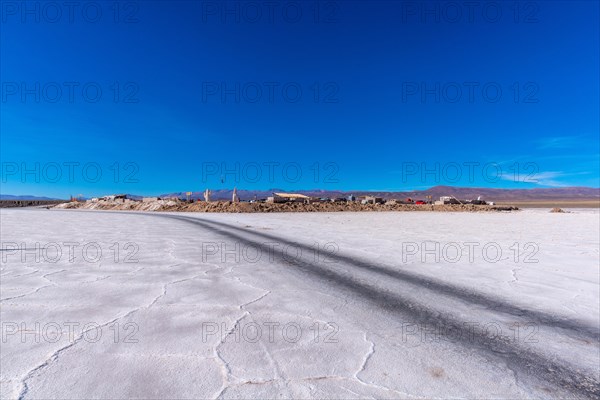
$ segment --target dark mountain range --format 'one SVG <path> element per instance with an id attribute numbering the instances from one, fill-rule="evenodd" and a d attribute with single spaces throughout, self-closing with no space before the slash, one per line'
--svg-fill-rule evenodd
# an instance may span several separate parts
<path id="1" fill-rule="evenodd" d="M 0 194 L 0 200 L 35 200 L 39 201 L 48 200 L 59 200 L 61 199 L 40 196 L 26 195 L 16 195 Z"/>

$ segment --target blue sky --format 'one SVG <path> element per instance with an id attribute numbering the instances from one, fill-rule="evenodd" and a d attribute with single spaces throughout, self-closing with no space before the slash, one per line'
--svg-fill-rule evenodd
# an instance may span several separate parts
<path id="1" fill-rule="evenodd" d="M 82 2 L 70 10 L 64 3 L 11 2 L 2 3 L 0 50 L 2 91 L 0 115 L 2 178 L 0 193 L 57 196 L 79 195 L 90 196 L 116 192 L 151 194 L 224 188 L 269 189 L 414 190 L 441 184 L 462 186 L 522 188 L 574 186 L 600 187 L 599 12 L 598 1 L 483 2 L 471 9 L 468 2 L 361 2 L 357 1 L 319 2 L 171 2 L 149 1 L 145 2 Z"/>

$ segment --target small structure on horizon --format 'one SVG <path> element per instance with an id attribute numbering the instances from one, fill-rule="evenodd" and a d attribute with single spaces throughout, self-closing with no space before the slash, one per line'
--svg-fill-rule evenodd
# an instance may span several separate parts
<path id="1" fill-rule="evenodd" d="M 114 200 L 117 201 L 123 202 L 124 204 L 127 199 L 127 194 L 118 194 L 114 196 Z"/>
<path id="2" fill-rule="evenodd" d="M 452 196 L 441 196 L 439 201 L 435 201 L 434 204 L 435 205 L 455 204 L 461 204 L 461 202 L 459 200 Z"/>
<path id="3" fill-rule="evenodd" d="M 98 201 L 100 200 L 114 202 L 120 202 L 122 203 L 135 201 L 134 199 L 130 199 L 127 194 L 116 194 L 114 195 L 108 195 L 98 198 L 97 202 Z"/>
<path id="4" fill-rule="evenodd" d="M 383 204 L 384 202 L 383 198 L 381 197 L 372 196 L 368 195 L 364 195 L 366 196 L 360 196 L 361 200 L 361 204 Z"/>
<path id="5" fill-rule="evenodd" d="M 310 201 L 310 197 L 302 194 L 296 193 L 273 193 L 273 196 L 267 198 L 267 202 L 272 203 L 281 203 L 292 202 L 307 203 Z"/>

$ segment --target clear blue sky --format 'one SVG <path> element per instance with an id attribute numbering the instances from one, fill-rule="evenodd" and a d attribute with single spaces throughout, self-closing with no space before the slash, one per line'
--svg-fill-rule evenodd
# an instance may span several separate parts
<path id="1" fill-rule="evenodd" d="M 321 1 L 285 2 L 143 2 L 84 2 L 71 9 L 61 3 L 28 2 L 24 11 L 21 2 L 2 2 L 1 41 L 1 127 L 2 194 L 62 196 L 79 193 L 89 196 L 118 192 L 153 194 L 211 188 L 282 189 L 404 190 L 421 189 L 439 184 L 521 188 L 567 186 L 599 186 L 599 36 L 600 11 L 598 1 L 481 2 L 473 9 L 468 2 Z"/>

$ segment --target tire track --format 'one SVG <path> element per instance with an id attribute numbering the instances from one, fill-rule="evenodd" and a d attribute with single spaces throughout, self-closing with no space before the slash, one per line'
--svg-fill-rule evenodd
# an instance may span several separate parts
<path id="1" fill-rule="evenodd" d="M 358 295 L 378 307 L 400 317 L 408 317 L 415 323 L 432 328 L 441 326 L 449 331 L 456 332 L 458 337 L 456 343 L 468 349 L 474 349 L 483 354 L 504 362 L 509 368 L 525 378 L 529 377 L 568 391 L 580 398 L 600 399 L 600 382 L 593 372 L 583 372 L 579 367 L 496 337 L 491 337 L 479 328 L 466 328 L 464 322 L 451 316 L 441 314 L 425 305 L 357 279 L 349 274 L 329 269 L 324 265 L 300 258 L 289 260 L 275 252 L 274 257 L 294 268 L 319 281 L 326 280 L 340 288 Z M 566 329 L 585 334 L 596 334 L 593 330 L 572 321 L 564 321 L 545 313 L 531 310 L 524 310 L 496 299 L 491 299 L 484 295 L 462 291 L 455 286 L 412 275 L 402 271 L 389 271 L 380 266 L 370 265 L 364 261 L 341 255 L 333 255 L 339 260 L 352 267 L 364 269 L 399 279 L 406 277 L 408 282 L 424 285 L 426 289 L 446 295 L 453 295 L 465 301 L 472 301 L 498 312 L 504 312 L 521 317 L 532 317 L 551 327 Z M 266 251 L 272 249 L 263 242 L 250 238 L 253 236 L 302 247 L 300 244 L 259 232 L 251 232 L 228 224 L 190 217 L 162 214 L 154 214 L 153 216 L 173 219 L 199 227 L 231 240 Z"/>

